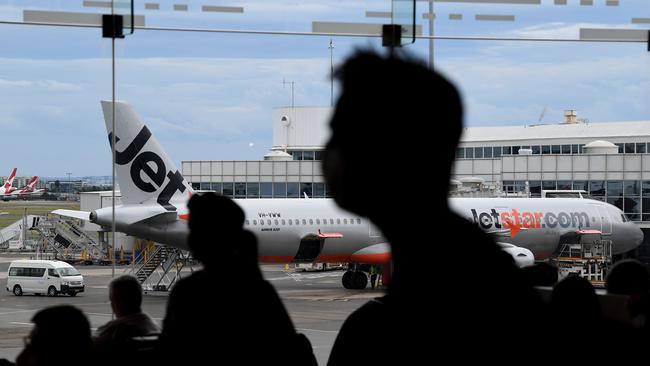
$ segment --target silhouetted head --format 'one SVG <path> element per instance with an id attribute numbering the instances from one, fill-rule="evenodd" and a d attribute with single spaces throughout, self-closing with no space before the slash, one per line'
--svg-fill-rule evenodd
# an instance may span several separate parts
<path id="1" fill-rule="evenodd" d="M 647 293 L 650 289 L 650 274 L 644 265 L 640 261 L 630 259 L 617 262 L 610 271 L 606 279 L 606 288 L 609 293 L 618 294 L 631 295 L 641 293 Z"/>
<path id="2" fill-rule="evenodd" d="M 243 225 L 245 218 L 243 210 L 230 198 L 212 193 L 206 193 L 201 195 L 193 195 L 188 204 L 189 212 L 189 230 L 188 245 L 195 258 L 201 261 L 206 265 L 211 262 L 219 262 L 234 254 L 234 248 L 243 230 Z"/>
<path id="3" fill-rule="evenodd" d="M 358 214 L 370 217 L 387 212 L 387 207 L 404 206 L 405 190 L 409 191 L 409 197 L 432 197 L 446 206 L 450 170 L 455 154 L 455 149 L 462 130 L 462 109 L 459 94 L 452 84 L 420 62 L 404 57 L 384 57 L 370 51 L 360 51 L 348 59 L 335 73 L 343 87 L 330 123 L 332 133 L 326 147 L 323 169 L 331 194 L 340 206 Z M 432 178 L 412 178 L 414 173 L 429 168 L 436 173 Z"/>
<path id="4" fill-rule="evenodd" d="M 525 278 L 528 284 L 532 286 L 553 286 L 557 283 L 558 277 L 558 268 L 550 263 L 544 262 L 539 262 L 530 266 L 526 266 L 520 269 L 521 273 Z"/>
<path id="5" fill-rule="evenodd" d="M 30 334 L 26 339 L 26 347 L 16 360 L 18 365 L 73 364 L 82 364 L 88 362 L 87 358 L 92 350 L 92 343 L 90 325 L 84 314 L 77 308 L 65 305 L 46 308 L 36 313 L 32 319 L 34 326 Z M 69 349 L 70 353 L 64 351 Z M 74 353 L 74 357 L 69 356 Z"/>
<path id="6" fill-rule="evenodd" d="M 127 275 L 123 275 L 111 281 L 109 288 L 109 294 L 112 309 L 116 317 L 120 318 L 127 315 L 135 314 L 141 312 L 142 294 L 142 287 L 135 277 Z"/>
<path id="7" fill-rule="evenodd" d="M 555 316 L 564 316 L 568 319 L 578 320 L 586 322 L 590 320 L 597 320 L 601 313 L 599 299 L 592 284 L 587 280 L 579 276 L 569 276 L 564 279 L 555 285 L 552 292 L 551 303 L 551 309 Z"/>

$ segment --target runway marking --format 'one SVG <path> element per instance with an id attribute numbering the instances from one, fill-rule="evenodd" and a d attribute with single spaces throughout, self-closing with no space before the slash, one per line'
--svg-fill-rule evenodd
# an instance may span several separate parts
<path id="1" fill-rule="evenodd" d="M 12 311 L 8 312 L 0 313 L 0 316 L 5 315 L 20 313 L 29 312 L 34 312 L 38 310 L 32 309 L 27 309 L 29 310 L 24 310 Z"/>
<path id="2" fill-rule="evenodd" d="M 312 329 L 300 328 L 296 328 L 296 330 L 301 331 L 319 332 L 326 333 L 338 333 L 338 331 L 332 331 L 320 330 Z"/>
<path id="3" fill-rule="evenodd" d="M 287 273 L 286 276 L 281 277 L 269 278 L 265 279 L 268 281 L 272 281 L 287 280 L 292 279 L 297 282 L 305 280 L 324 278 L 331 277 L 340 277 L 343 275 L 339 273 L 309 274 Z"/>

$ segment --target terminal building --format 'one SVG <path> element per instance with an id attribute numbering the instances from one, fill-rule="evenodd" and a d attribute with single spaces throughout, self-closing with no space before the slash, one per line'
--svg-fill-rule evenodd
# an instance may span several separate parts
<path id="1" fill-rule="evenodd" d="M 576 111 L 570 110 L 564 112 L 564 120 L 559 123 L 493 127 L 475 127 L 465 128 L 456 153 L 456 161 L 452 175 L 452 182 L 471 181 L 505 194 L 524 194 L 538 198 L 543 190 L 584 190 L 596 199 L 608 202 L 622 209 L 629 219 L 650 230 L 650 121 L 591 123 L 578 119 Z M 182 161 L 182 173 L 195 189 L 215 191 L 234 198 L 299 198 L 305 195 L 316 198 L 330 197 L 321 169 L 322 151 L 329 135 L 328 123 L 332 110 L 328 107 L 285 107 L 273 110 L 273 146 L 263 160 L 249 161 Z M 385 177 L 394 181 L 398 190 L 408 195 L 410 177 Z M 644 244 L 639 252 L 648 250 Z"/>

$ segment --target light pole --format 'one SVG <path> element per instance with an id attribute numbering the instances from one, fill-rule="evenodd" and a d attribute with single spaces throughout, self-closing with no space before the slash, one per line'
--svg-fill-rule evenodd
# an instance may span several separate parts
<path id="1" fill-rule="evenodd" d="M 333 106 L 333 72 L 334 74 L 333 65 L 333 53 L 334 45 L 332 41 L 332 39 L 330 39 L 329 45 L 328 47 L 330 51 L 330 66 L 331 70 L 330 74 L 331 90 L 331 106 Z"/>
<path id="2" fill-rule="evenodd" d="M 433 58 L 434 48 L 434 5 L 433 0 L 429 0 L 429 8 L 426 14 L 428 20 L 429 32 L 430 39 L 429 37 L 429 60 L 428 64 L 430 69 L 433 69 L 434 65 L 434 56 Z"/>
<path id="3" fill-rule="evenodd" d="M 283 78 L 283 87 L 287 85 L 288 83 L 291 87 L 291 107 L 293 111 L 294 105 L 294 81 L 285 81 Z"/>

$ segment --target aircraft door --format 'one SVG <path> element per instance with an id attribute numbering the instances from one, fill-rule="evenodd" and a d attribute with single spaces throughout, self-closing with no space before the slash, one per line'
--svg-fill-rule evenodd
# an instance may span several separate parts
<path id="1" fill-rule="evenodd" d="M 367 220 L 369 227 L 369 237 L 372 238 L 377 238 L 382 236 L 382 234 L 380 230 L 368 220 Z"/>
<path id="2" fill-rule="evenodd" d="M 596 207 L 601 224 L 601 231 L 603 235 L 607 235 L 611 234 L 612 230 L 612 222 L 610 217 L 609 214 L 605 208 L 599 205 L 596 206 Z"/>

